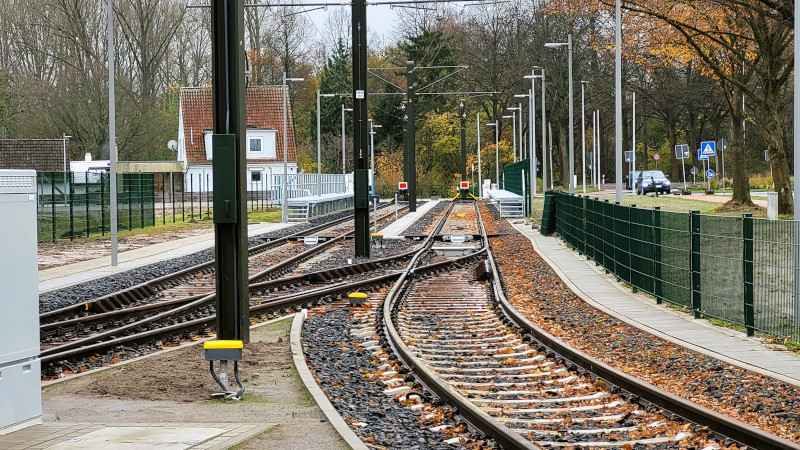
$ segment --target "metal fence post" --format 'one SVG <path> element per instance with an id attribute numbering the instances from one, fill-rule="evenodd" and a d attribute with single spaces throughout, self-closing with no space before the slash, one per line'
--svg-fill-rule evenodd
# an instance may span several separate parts
<path id="1" fill-rule="evenodd" d="M 128 185 L 126 190 L 127 194 L 128 202 L 128 231 L 132 230 L 133 226 L 132 215 L 132 184 L 133 178 L 130 176 L 128 176 Z"/>
<path id="2" fill-rule="evenodd" d="M 661 259 L 661 214 L 660 207 L 654 207 L 652 211 L 652 233 L 653 257 L 652 261 L 653 267 L 653 291 L 657 304 L 661 304 L 663 300 L 662 268 Z"/>
<path id="3" fill-rule="evenodd" d="M 744 320 L 746 331 L 748 336 L 753 336 L 755 331 L 754 326 L 754 248 L 754 223 L 752 214 L 743 214 L 743 255 L 744 293 Z"/>
<path id="4" fill-rule="evenodd" d="M 104 236 L 105 234 L 105 187 L 107 180 L 106 174 L 101 173 L 100 188 L 101 192 L 100 193 L 101 219 L 101 235 Z"/>
<path id="5" fill-rule="evenodd" d="M 632 215 L 636 215 L 637 213 L 635 209 L 637 205 L 633 204 L 627 207 L 626 221 L 627 235 L 628 239 L 623 241 L 627 247 L 627 258 L 626 272 L 628 277 L 627 281 L 631 287 L 632 293 L 638 292 L 639 286 L 634 281 L 634 273 L 632 261 L 632 244 L 631 246 L 632 238 Z"/>
<path id="6" fill-rule="evenodd" d="M 69 206 L 70 228 L 70 241 L 74 240 L 74 193 L 73 189 L 74 173 L 70 172 L 69 189 Z M 66 191 L 66 185 L 65 187 L 65 193 Z"/>
<path id="7" fill-rule="evenodd" d="M 690 211 L 691 250 L 691 258 L 690 263 L 692 283 L 691 301 L 691 305 L 695 318 L 700 318 L 702 309 L 701 286 L 701 253 L 700 244 L 701 240 L 700 223 L 700 211 Z"/>
<path id="8" fill-rule="evenodd" d="M 56 215 L 55 192 L 55 173 L 51 171 L 50 183 L 51 181 L 51 204 L 52 226 L 52 241 L 55 242 L 57 238 L 56 221 Z"/>
<path id="9" fill-rule="evenodd" d="M 161 179 L 162 187 L 162 225 L 166 225 L 166 205 L 165 188 L 166 174 L 162 172 L 161 175 L 162 181 Z"/>
<path id="10" fill-rule="evenodd" d="M 145 224 L 144 203 L 145 202 L 144 195 L 144 184 L 142 179 L 142 175 L 140 172 L 138 175 L 138 181 L 139 187 L 138 191 L 139 195 L 138 194 L 140 206 L 140 228 L 144 228 Z"/>
<path id="11" fill-rule="evenodd" d="M 85 202 L 86 229 L 86 237 L 90 236 L 90 218 L 89 195 L 89 185 L 88 180 L 89 174 L 88 170 L 85 174 L 84 191 L 85 199 L 84 204 Z"/>

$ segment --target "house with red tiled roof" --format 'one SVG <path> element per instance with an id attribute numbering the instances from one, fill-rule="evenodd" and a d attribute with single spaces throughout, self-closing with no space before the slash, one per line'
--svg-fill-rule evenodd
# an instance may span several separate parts
<path id="1" fill-rule="evenodd" d="M 60 139 L 0 139 L 0 169 L 31 169 L 40 172 L 63 172 L 67 170 L 68 158 L 67 150 L 68 146 L 68 137 Z"/>
<path id="2" fill-rule="evenodd" d="M 270 181 L 272 174 L 283 174 L 283 107 L 281 86 L 258 86 L 246 88 L 246 153 L 248 177 L 247 182 L 250 190 L 262 190 L 264 186 L 275 184 Z M 212 133 L 212 94 L 210 86 L 203 88 L 182 88 L 180 95 L 180 101 L 177 160 L 184 164 L 187 190 L 210 190 L 213 185 L 211 137 Z M 289 174 L 297 174 L 297 159 L 291 105 L 288 105 L 287 138 L 287 170 Z"/>

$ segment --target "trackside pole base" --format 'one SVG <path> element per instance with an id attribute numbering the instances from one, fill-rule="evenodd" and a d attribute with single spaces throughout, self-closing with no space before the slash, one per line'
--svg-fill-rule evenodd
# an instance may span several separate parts
<path id="1" fill-rule="evenodd" d="M 217 340 L 204 342 L 205 358 L 210 364 L 210 371 L 217 384 L 221 387 L 222 391 L 211 395 L 212 398 L 224 398 L 234 400 L 240 400 L 245 391 L 244 387 L 240 380 L 238 369 L 238 363 L 242 358 L 243 341 L 234 340 Z M 236 392 L 229 390 L 228 384 L 228 361 L 234 361 L 234 379 L 239 388 Z M 214 361 L 220 361 L 220 374 L 218 377 L 214 369 Z"/>

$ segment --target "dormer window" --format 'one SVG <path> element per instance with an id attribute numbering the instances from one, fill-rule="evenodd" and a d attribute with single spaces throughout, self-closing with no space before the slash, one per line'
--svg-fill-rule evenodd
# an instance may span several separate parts
<path id="1" fill-rule="evenodd" d="M 251 153 L 262 153 L 263 151 L 263 141 L 261 137 L 256 137 L 258 138 L 250 138 L 248 139 L 249 143 L 248 151 Z"/>

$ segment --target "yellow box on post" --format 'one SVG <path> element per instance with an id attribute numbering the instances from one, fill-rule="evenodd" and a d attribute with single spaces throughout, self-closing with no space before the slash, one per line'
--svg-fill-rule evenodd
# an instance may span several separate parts
<path id="1" fill-rule="evenodd" d="M 361 305 L 366 302 L 368 297 L 367 294 L 359 292 L 354 292 L 349 294 L 348 299 L 349 297 L 349 305 L 353 306 L 357 306 Z"/>
<path id="2" fill-rule="evenodd" d="M 240 400 L 245 390 L 240 380 L 238 369 L 238 361 L 242 360 L 243 348 L 243 341 L 239 340 L 213 340 L 204 342 L 205 359 L 210 362 L 210 370 L 213 377 L 217 384 L 222 388 L 222 392 L 213 394 L 211 396 L 217 398 L 222 397 L 235 400 Z M 239 388 L 239 392 L 228 391 L 228 378 L 227 365 L 228 361 L 234 361 L 234 379 Z M 220 361 L 220 376 L 217 375 L 214 369 L 214 361 Z"/>

